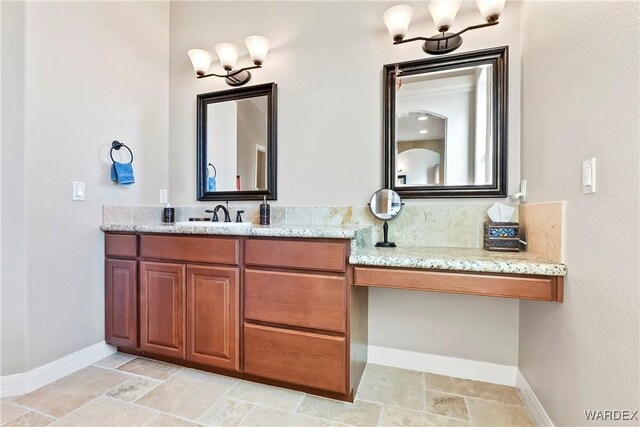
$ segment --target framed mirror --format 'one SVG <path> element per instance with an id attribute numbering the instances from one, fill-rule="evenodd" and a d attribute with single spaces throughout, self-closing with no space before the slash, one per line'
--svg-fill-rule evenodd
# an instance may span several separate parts
<path id="1" fill-rule="evenodd" d="M 197 95 L 197 201 L 261 200 L 265 197 L 270 200 L 276 200 L 277 160 L 277 85 L 272 83 Z"/>
<path id="2" fill-rule="evenodd" d="M 508 46 L 484 50 L 384 65 L 384 124 L 385 186 L 405 198 L 507 197 L 507 138 Z"/>

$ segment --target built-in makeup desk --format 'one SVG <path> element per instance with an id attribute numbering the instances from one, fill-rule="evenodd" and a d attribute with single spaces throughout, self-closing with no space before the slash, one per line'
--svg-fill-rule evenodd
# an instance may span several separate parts
<path id="1" fill-rule="evenodd" d="M 374 247 L 358 247 L 350 255 L 349 261 L 354 267 L 354 285 L 475 295 L 562 302 L 563 298 L 563 278 L 566 274 L 566 266 L 526 252 L 514 253 L 492 252 L 477 248 L 417 247 L 378 248 Z"/>

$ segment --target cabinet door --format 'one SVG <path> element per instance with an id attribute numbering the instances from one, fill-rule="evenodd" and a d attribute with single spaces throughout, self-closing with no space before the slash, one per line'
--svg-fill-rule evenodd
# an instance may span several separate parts
<path id="1" fill-rule="evenodd" d="M 138 344 L 137 311 L 137 269 L 135 260 L 119 260 L 107 259 L 105 263 L 105 341 L 110 344 L 123 347 L 136 348 Z"/>
<path id="2" fill-rule="evenodd" d="M 186 266 L 181 264 L 158 263 L 152 262 L 140 262 L 140 269 L 140 327 L 141 349 L 152 353 L 180 358 L 185 358 L 185 274 Z"/>
<path id="3" fill-rule="evenodd" d="M 199 363 L 231 370 L 239 370 L 239 269 L 235 268 L 195 266 L 188 266 L 187 271 L 187 359 Z"/>

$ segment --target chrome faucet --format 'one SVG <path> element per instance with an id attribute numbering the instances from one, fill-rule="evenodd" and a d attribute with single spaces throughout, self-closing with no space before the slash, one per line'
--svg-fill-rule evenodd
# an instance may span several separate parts
<path id="1" fill-rule="evenodd" d="M 224 222 L 231 222 L 231 220 L 228 209 L 223 205 L 218 205 L 213 209 L 215 210 L 205 210 L 206 213 L 211 213 L 213 214 L 212 218 L 212 222 L 217 222 L 219 221 L 218 217 L 218 213 L 219 209 L 222 209 L 224 213 Z"/>

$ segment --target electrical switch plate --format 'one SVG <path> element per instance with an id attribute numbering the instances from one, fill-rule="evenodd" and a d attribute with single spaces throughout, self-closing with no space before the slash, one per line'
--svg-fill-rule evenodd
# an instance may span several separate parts
<path id="1" fill-rule="evenodd" d="M 521 179 L 520 184 L 521 201 L 526 203 L 526 196 L 527 192 L 526 185 L 527 181 L 526 180 L 522 180 Z"/>
<path id="2" fill-rule="evenodd" d="M 587 160 L 583 161 L 583 171 L 582 175 L 583 187 L 583 194 L 590 194 L 596 192 L 596 158 L 592 158 Z"/>
<path id="3" fill-rule="evenodd" d="M 85 199 L 85 182 L 75 182 L 74 180 L 73 185 L 73 189 L 72 200 L 77 201 L 84 201 Z"/>
<path id="4" fill-rule="evenodd" d="M 160 194 L 159 201 L 161 204 L 165 204 L 168 203 L 168 194 L 166 189 L 160 189 Z"/>

